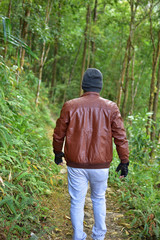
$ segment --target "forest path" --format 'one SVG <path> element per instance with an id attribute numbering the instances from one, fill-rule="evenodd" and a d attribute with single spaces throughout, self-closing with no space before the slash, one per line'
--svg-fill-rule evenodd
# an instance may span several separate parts
<path id="1" fill-rule="evenodd" d="M 55 175 L 55 185 L 53 193 L 44 200 L 44 204 L 51 210 L 50 213 L 51 216 L 48 217 L 48 226 L 51 230 L 53 225 L 55 228 L 48 234 L 39 239 L 60 240 L 64 240 L 66 239 L 71 240 L 73 231 L 72 232 L 72 227 L 70 217 L 70 197 L 68 193 L 67 182 L 67 167 L 65 164 L 62 166 L 60 166 L 60 173 L 57 175 Z M 125 222 L 125 217 L 116 200 L 115 190 L 109 185 L 107 189 L 106 194 L 107 213 L 106 217 L 107 233 L 105 239 L 110 240 L 114 239 L 117 240 L 126 239 L 130 239 L 128 229 L 130 226 Z M 87 240 L 91 240 L 91 234 L 92 228 L 94 221 L 92 206 L 90 195 L 90 188 L 88 190 L 85 202 L 84 230 L 87 235 Z M 53 130 L 49 130 L 49 138 L 52 139 Z"/>

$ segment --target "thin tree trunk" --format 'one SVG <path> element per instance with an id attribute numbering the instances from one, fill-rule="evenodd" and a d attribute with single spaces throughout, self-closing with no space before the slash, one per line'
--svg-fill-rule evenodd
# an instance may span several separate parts
<path id="1" fill-rule="evenodd" d="M 88 29 L 88 38 L 87 36 L 88 40 L 88 55 L 86 61 L 86 68 L 88 69 L 90 67 L 91 55 L 91 12 L 89 12 L 89 16 Z"/>
<path id="2" fill-rule="evenodd" d="M 121 100 L 123 87 L 124 80 L 126 68 L 126 64 L 127 60 L 128 50 L 130 43 L 130 35 L 129 38 L 128 38 L 126 47 L 125 52 L 123 63 L 122 71 L 121 72 L 121 76 L 119 80 L 119 85 L 117 97 L 117 106 L 120 107 Z"/>
<path id="3" fill-rule="evenodd" d="M 134 77 L 131 77 L 132 81 L 131 90 L 131 108 L 130 115 L 133 115 L 134 105 L 135 99 L 137 92 L 139 83 L 144 72 L 145 67 L 145 63 L 142 68 L 141 66 L 141 71 L 138 77 L 138 80 L 135 87 L 135 84 L 134 75 L 131 75 Z M 133 54 L 133 59 L 135 63 L 135 57 Z M 134 67 L 132 67 L 133 70 L 131 71 L 134 71 Z M 133 61 L 132 64 L 133 65 L 134 65 Z"/>
<path id="4" fill-rule="evenodd" d="M 87 43 L 88 27 L 90 15 L 90 6 L 88 3 L 87 7 L 86 22 L 86 26 L 84 34 L 84 46 L 82 60 L 81 76 L 80 83 L 80 94 L 79 92 L 80 96 L 82 93 L 82 89 L 81 87 L 84 73 L 85 69 L 86 52 L 87 48 Z"/>
<path id="5" fill-rule="evenodd" d="M 50 48 L 50 43 L 47 50 L 46 51 L 45 53 L 46 44 L 47 43 L 43 42 L 43 45 L 41 58 L 39 70 L 39 79 L 37 89 L 36 99 L 35 102 L 37 107 L 38 105 L 38 101 L 40 93 L 40 87 L 42 79 L 43 69 L 43 67 L 47 59 Z"/>
<path id="6" fill-rule="evenodd" d="M 12 1 L 12 0 L 10 0 L 9 2 L 8 9 L 7 16 L 10 20 L 11 13 Z M 6 59 L 7 53 L 7 42 L 4 49 L 4 59 Z"/>
<path id="7" fill-rule="evenodd" d="M 95 67 L 95 40 L 93 35 L 93 40 L 91 42 L 91 57 L 90 66 L 88 67 Z M 94 9 L 93 20 L 94 26 L 95 26 L 97 19 L 97 10 L 98 0 L 95 0 Z"/>
<path id="8" fill-rule="evenodd" d="M 159 58 L 159 63 L 158 74 L 156 88 L 154 93 L 153 108 L 152 122 L 151 133 L 151 139 L 152 141 L 155 140 L 156 130 L 156 120 L 157 114 L 158 104 L 158 100 L 160 89 L 160 60 Z"/>
<path id="9" fill-rule="evenodd" d="M 18 85 L 19 81 L 20 69 L 19 71 L 21 64 L 21 58 L 20 60 L 22 53 L 22 48 L 19 49 L 18 47 L 16 53 L 18 61 L 17 62 L 18 67 L 16 79 Z M 23 23 L 23 19 L 21 15 L 20 20 L 19 28 L 20 30 L 20 36 L 18 37 L 22 38 L 22 32 L 23 28 L 22 27 Z M 22 6 L 21 6 L 24 10 L 24 6 L 25 0 L 22 0 Z"/>
<path id="10" fill-rule="evenodd" d="M 36 99 L 35 103 L 36 101 L 36 107 L 38 105 L 38 101 L 40 92 L 40 86 L 42 78 L 43 64 L 43 60 L 45 52 L 45 47 L 46 43 L 44 42 L 43 41 L 43 46 L 41 58 L 39 70 L 39 80 L 37 90 Z"/>
<path id="11" fill-rule="evenodd" d="M 66 100 L 66 93 L 69 86 L 71 82 L 73 75 L 74 71 L 78 58 L 82 45 L 83 41 L 81 40 L 77 53 L 73 64 L 72 66 L 72 70 L 71 70 L 67 85 L 67 87 L 65 89 L 63 99 L 63 104 Z"/>
<path id="12" fill-rule="evenodd" d="M 42 79 L 43 69 L 43 67 L 45 63 L 48 56 L 48 55 L 50 48 L 50 43 L 47 50 L 46 49 L 46 42 L 44 40 L 43 45 L 41 59 L 40 63 L 39 72 L 39 80 L 37 90 L 36 99 L 35 104 L 36 102 L 36 106 L 38 106 L 38 101 L 40 93 L 40 87 Z M 46 12 L 45 23 L 46 25 L 49 21 L 49 16 L 51 11 L 52 5 L 50 4 L 50 0 L 48 0 L 47 8 Z M 46 52 L 44 51 L 46 50 Z"/>
<path id="13" fill-rule="evenodd" d="M 126 75 L 125 80 L 126 80 L 125 82 L 124 95 L 122 107 L 122 118 L 126 117 L 125 116 L 126 104 L 127 104 L 128 94 L 129 78 L 130 63 L 131 59 L 131 42 L 128 50 L 128 58 L 127 62 Z"/>
<path id="14" fill-rule="evenodd" d="M 156 58 L 154 59 L 152 69 L 152 76 L 150 88 L 150 92 L 149 105 L 148 111 L 151 112 L 153 107 L 154 92 L 155 84 L 155 78 L 157 66 L 160 53 L 160 33 L 159 31 L 159 36 L 157 50 Z"/>
<path id="15" fill-rule="evenodd" d="M 20 18 L 20 22 L 19 26 L 20 32 L 20 38 L 22 35 L 22 29 L 23 19 L 21 15 Z M 22 3 L 21 7 L 24 9 L 24 6 L 25 0 L 23 0 Z"/>
<path id="16" fill-rule="evenodd" d="M 8 12 L 7 17 L 10 18 L 11 14 L 11 12 L 12 0 L 10 0 L 8 8 Z"/>
<path id="17" fill-rule="evenodd" d="M 53 64 L 52 79 L 51 83 L 50 96 L 52 100 L 53 94 L 53 89 L 55 85 L 56 79 L 56 75 L 57 65 L 57 61 L 58 47 L 58 37 L 55 37 L 54 48 L 54 60 Z"/>
<path id="18" fill-rule="evenodd" d="M 30 15 L 30 8 L 27 7 L 25 11 L 25 20 L 24 18 L 23 23 L 21 35 L 22 39 L 26 42 L 27 38 L 28 24 L 27 20 L 26 22 L 26 17 L 27 19 Z M 21 61 L 20 66 L 22 70 L 24 64 L 25 50 L 23 47 L 21 50 Z"/>
<path id="19" fill-rule="evenodd" d="M 127 59 L 128 57 L 128 63 L 130 63 L 129 57 L 131 49 L 130 51 L 130 49 L 132 44 L 132 40 L 134 35 L 134 29 L 135 17 L 137 8 L 139 1 L 139 0 L 136 1 L 132 0 L 128 3 L 130 3 L 131 13 L 130 29 L 129 36 L 127 42 L 125 53 L 124 57 L 122 70 L 121 75 L 119 82 L 119 85 L 117 97 L 117 103 L 118 107 L 120 107 L 122 94 L 123 87 L 124 83 L 124 79 L 126 71 L 126 67 Z M 128 81 L 127 84 L 125 94 L 128 94 Z M 127 95 L 126 95 L 124 104 L 126 105 L 127 97 Z"/>
<path id="20" fill-rule="evenodd" d="M 74 71 L 78 58 L 82 45 L 83 41 L 81 40 L 77 53 L 75 59 L 72 69 L 72 71 L 71 71 L 68 83 L 70 84 L 73 76 Z"/>
<path id="21" fill-rule="evenodd" d="M 126 107 L 128 98 L 128 94 L 129 80 L 130 80 L 129 75 L 130 66 L 131 58 L 131 48 L 133 43 L 132 42 L 134 41 L 132 41 L 134 37 L 134 28 L 135 16 L 137 7 L 135 6 L 134 8 L 134 1 L 130 1 L 131 13 L 130 30 L 130 42 L 128 48 L 128 56 L 127 60 L 126 75 L 125 82 L 124 95 L 122 107 L 122 116 L 124 119 L 126 112 Z"/>
<path id="22" fill-rule="evenodd" d="M 87 64 L 87 70 L 90 66 L 91 54 L 91 43 L 90 39 L 91 35 L 91 27 L 89 27 L 89 33 L 88 46 L 88 51 Z"/>
<path id="23" fill-rule="evenodd" d="M 50 91 L 49 96 L 50 94 L 51 101 L 53 101 L 53 95 L 54 87 L 56 83 L 56 79 L 57 65 L 57 59 L 58 51 L 59 35 L 58 37 L 60 30 L 60 25 L 61 11 L 60 13 L 61 7 L 61 0 L 59 0 L 59 8 L 58 13 L 57 28 L 58 34 L 55 35 L 54 42 L 54 58 L 52 71 L 52 75 L 51 84 Z"/>
<path id="24" fill-rule="evenodd" d="M 156 70 L 158 62 L 160 51 L 160 31 L 159 29 L 158 36 L 158 42 L 157 47 L 156 49 L 155 42 L 152 29 L 152 19 L 151 17 L 153 9 L 153 0 L 151 2 L 151 3 L 149 15 L 150 25 L 150 35 L 153 48 L 153 52 L 152 65 L 152 75 L 150 87 L 150 96 L 149 101 L 148 112 L 150 112 L 150 114 L 153 110 L 154 91 L 155 86 L 155 82 Z M 147 126 L 146 128 L 146 132 L 149 136 L 151 125 L 151 116 L 148 116 Z"/>
<path id="25" fill-rule="evenodd" d="M 154 92 L 155 84 L 155 78 L 157 66 L 160 53 L 160 30 L 158 34 L 159 35 L 158 38 L 158 42 L 156 55 L 154 59 L 153 58 L 152 72 L 152 76 L 150 88 L 150 93 L 149 106 L 148 111 L 151 112 L 153 107 Z"/>
<path id="26" fill-rule="evenodd" d="M 132 66 L 131 75 L 131 108 L 130 115 L 133 115 L 134 105 L 135 96 L 137 91 L 136 92 L 137 87 L 134 91 L 135 80 L 134 77 L 134 73 L 135 59 L 135 52 L 133 48 Z"/>
<path id="27" fill-rule="evenodd" d="M 29 42 L 28 44 L 31 50 L 32 46 L 32 32 L 30 30 L 29 35 L 28 43 Z"/>
<path id="28" fill-rule="evenodd" d="M 154 46 L 153 55 L 152 71 L 152 75 L 150 87 L 150 94 L 149 103 L 148 112 L 152 112 L 153 110 L 153 103 L 154 97 L 155 83 L 155 79 L 157 67 L 158 61 L 160 54 L 160 31 L 159 29 L 158 36 L 158 41 L 156 50 Z M 147 128 L 147 134 L 149 134 L 150 128 L 150 126 L 151 116 L 148 117 Z"/>

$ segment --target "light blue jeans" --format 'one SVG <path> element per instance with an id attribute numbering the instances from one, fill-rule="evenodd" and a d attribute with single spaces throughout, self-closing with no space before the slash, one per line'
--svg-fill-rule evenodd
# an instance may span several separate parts
<path id="1" fill-rule="evenodd" d="M 67 167 L 68 171 L 68 188 L 71 199 L 71 207 L 70 211 L 73 230 L 74 231 L 73 236 L 73 240 L 85 240 L 87 236 L 85 232 L 83 231 L 84 211 L 85 197 L 87 192 L 88 186 L 88 182 L 90 183 L 91 193 L 91 197 L 93 206 L 94 218 L 95 222 L 92 231 L 92 238 L 95 240 L 104 240 L 105 235 L 107 231 L 105 222 L 106 212 L 106 205 L 105 194 L 107 187 L 107 183 L 109 171 L 109 168 L 101 169 L 86 169 Z"/>

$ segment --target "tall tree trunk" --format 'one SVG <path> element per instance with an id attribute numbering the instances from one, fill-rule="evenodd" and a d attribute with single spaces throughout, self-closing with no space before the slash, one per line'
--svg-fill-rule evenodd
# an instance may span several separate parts
<path id="1" fill-rule="evenodd" d="M 53 98 L 53 93 L 56 82 L 56 77 L 57 67 L 57 63 L 58 47 L 59 40 L 60 26 L 61 10 L 61 0 L 59 0 L 59 5 L 57 17 L 58 17 L 57 22 L 57 28 L 58 34 L 55 35 L 54 42 L 54 58 L 52 70 L 52 74 L 51 85 L 49 94 L 52 102 L 53 100 L 54 102 Z"/>
<path id="2" fill-rule="evenodd" d="M 91 59 L 89 67 L 95 67 L 95 41 L 94 36 L 92 36 L 93 40 L 91 40 Z M 97 10 L 98 0 L 95 0 L 94 8 L 93 17 L 93 21 L 94 25 L 92 26 L 95 26 L 97 19 Z"/>
<path id="3" fill-rule="evenodd" d="M 158 61 L 160 54 L 160 31 L 159 29 L 158 36 L 158 40 L 157 47 L 156 49 L 154 44 L 154 47 L 153 54 L 152 71 L 152 75 L 150 87 L 150 94 L 149 103 L 148 112 L 152 112 L 153 110 L 153 102 L 154 98 L 155 84 L 155 79 L 157 68 Z M 151 116 L 148 117 L 147 128 L 147 134 L 149 134 L 150 130 L 150 126 Z"/>
<path id="4" fill-rule="evenodd" d="M 68 81 L 67 86 L 65 89 L 63 99 L 63 104 L 66 100 L 66 93 L 69 86 L 71 82 L 73 75 L 74 71 L 78 58 L 82 45 L 83 41 L 81 40 L 77 53 L 73 64 L 72 67 L 72 69 L 70 73 Z"/>
<path id="5" fill-rule="evenodd" d="M 28 45 L 30 48 L 31 50 L 32 48 L 32 32 L 30 30 L 29 34 Z"/>
<path id="6" fill-rule="evenodd" d="M 20 38 L 22 35 L 22 31 L 23 17 L 21 15 L 20 17 L 19 27 L 20 31 Z M 22 5 L 21 6 L 24 10 L 24 6 L 25 0 L 22 0 Z"/>
<path id="7" fill-rule="evenodd" d="M 152 120 L 151 135 L 151 139 L 152 141 L 155 140 L 156 130 L 156 120 L 158 105 L 158 100 L 160 89 L 160 58 L 159 61 L 158 74 L 156 88 L 154 93 L 153 106 L 153 113 L 152 118 L 153 122 Z"/>
<path id="8" fill-rule="evenodd" d="M 81 73 L 80 86 L 80 94 L 79 92 L 80 96 L 82 93 L 82 89 L 81 87 L 84 73 L 85 69 L 86 52 L 87 48 L 87 41 L 88 29 L 90 14 L 90 6 L 88 3 L 87 7 L 86 22 L 86 27 L 84 33 L 84 46 L 83 50 L 82 63 Z"/>
<path id="9" fill-rule="evenodd" d="M 130 43 L 130 35 L 127 41 L 126 50 L 125 48 L 125 53 L 123 61 L 122 71 L 121 72 L 121 76 L 119 80 L 119 85 L 117 97 L 117 105 L 120 109 L 121 98 L 122 96 L 123 86 L 124 80 L 126 69 L 126 64 L 127 60 L 128 50 Z"/>
<path id="10" fill-rule="evenodd" d="M 12 0 L 9 1 L 8 12 L 7 17 L 10 18 L 11 14 L 12 1 Z"/>
<path id="11" fill-rule="evenodd" d="M 160 53 L 160 32 L 159 30 L 158 37 L 158 41 L 156 54 L 153 60 L 152 71 L 152 76 L 150 88 L 150 93 L 149 106 L 148 111 L 151 112 L 153 107 L 154 92 L 155 86 L 155 78 L 157 66 Z"/>
<path id="12" fill-rule="evenodd" d="M 7 16 L 10 20 L 11 13 L 12 1 L 12 0 L 10 0 L 9 2 L 8 9 Z M 4 59 L 6 59 L 7 53 L 7 42 L 4 49 Z"/>
<path id="13" fill-rule="evenodd" d="M 129 36 L 128 38 L 126 47 L 125 52 L 123 63 L 121 74 L 120 80 L 119 81 L 119 85 L 117 97 L 117 103 L 118 107 L 120 107 L 122 94 L 124 82 L 124 80 L 126 72 L 126 66 L 127 60 L 128 58 L 128 62 L 127 67 L 130 62 L 130 54 L 132 43 L 133 38 L 134 34 L 134 29 L 135 17 L 139 0 L 135 1 L 136 0 L 132 0 L 128 3 L 130 4 L 131 12 L 130 29 Z M 127 83 L 125 94 L 127 95 L 123 98 L 125 98 L 124 105 L 126 105 L 128 90 L 128 82 Z M 128 78 L 127 82 L 128 80 L 129 80 Z"/>
<path id="14" fill-rule="evenodd" d="M 24 41 L 26 42 L 27 38 L 28 24 L 27 20 L 26 22 L 26 17 L 27 19 L 30 15 L 30 8 L 28 7 L 26 7 L 25 12 L 25 19 L 23 21 L 21 36 Z M 24 64 L 25 50 L 23 47 L 21 50 L 21 61 L 20 66 L 22 70 Z"/>
<path id="15" fill-rule="evenodd" d="M 40 93 L 40 87 L 42 79 L 43 69 L 43 67 L 45 63 L 48 56 L 48 55 L 50 48 L 50 43 L 47 50 L 46 49 L 46 43 L 44 40 L 43 45 L 42 51 L 40 64 L 39 71 L 39 80 L 37 90 L 36 98 L 35 103 L 36 101 L 36 106 L 38 105 L 38 101 Z M 50 3 L 50 0 L 48 0 L 47 8 L 46 11 L 45 24 L 48 24 L 49 20 L 49 18 L 52 6 Z"/>
<path id="16" fill-rule="evenodd" d="M 45 42 L 43 42 L 43 46 L 41 58 L 39 70 L 39 78 L 37 90 L 36 99 L 35 104 L 36 102 L 36 107 L 38 105 L 38 101 L 40 93 L 40 86 L 42 78 L 43 66 L 43 60 L 45 52 L 45 44 L 46 46 Z"/>
<path id="17" fill-rule="evenodd" d="M 87 64 L 87 70 L 90 66 L 91 56 L 91 39 L 90 41 L 91 35 L 91 29 L 90 20 L 89 23 L 89 30 L 88 43 L 88 51 Z"/>
<path id="18" fill-rule="evenodd" d="M 135 84 L 134 73 L 135 59 L 135 52 L 133 48 L 132 66 L 131 75 L 131 106 L 130 115 L 133 115 L 134 105 L 135 96 L 137 91 L 137 87 L 136 89 L 134 88 Z"/>
<path id="19" fill-rule="evenodd" d="M 48 55 L 50 48 L 50 43 L 47 50 L 46 51 L 45 53 L 46 45 L 45 41 L 44 40 L 43 45 L 41 59 L 40 63 L 39 72 L 39 79 L 38 83 L 36 96 L 36 100 L 35 101 L 37 107 L 38 105 L 38 101 L 40 93 L 40 87 L 42 79 L 43 69 L 43 67 L 45 63 L 48 56 Z"/>
<path id="20" fill-rule="evenodd" d="M 127 62 L 126 73 L 125 82 L 124 95 L 122 107 L 122 118 L 126 117 L 125 116 L 126 106 L 128 97 L 128 93 L 129 79 L 130 62 L 131 60 L 131 41 L 130 44 L 128 51 L 128 57 Z"/>
<path id="21" fill-rule="evenodd" d="M 54 58 L 52 74 L 51 86 L 50 93 L 50 97 L 52 100 L 53 96 L 53 89 L 55 85 L 56 79 L 57 62 L 58 47 L 58 37 L 55 37 L 54 46 Z"/>

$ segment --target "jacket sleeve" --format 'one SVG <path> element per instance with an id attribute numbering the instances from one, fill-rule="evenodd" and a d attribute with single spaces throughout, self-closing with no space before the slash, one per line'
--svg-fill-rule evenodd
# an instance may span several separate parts
<path id="1" fill-rule="evenodd" d="M 69 113 L 67 105 L 67 101 L 63 106 L 61 111 L 60 116 L 57 121 L 56 124 L 56 126 L 54 130 L 53 137 L 53 149 L 54 153 L 60 153 L 62 150 L 63 144 L 67 129 L 69 121 Z"/>
<path id="2" fill-rule="evenodd" d="M 112 121 L 111 125 L 112 131 L 112 137 L 114 138 L 114 142 L 116 146 L 117 152 L 121 161 L 121 163 L 125 163 L 129 162 L 129 153 L 128 142 L 126 137 L 126 133 L 124 127 L 123 121 L 118 107 L 115 105 L 116 106 L 112 116 Z"/>

